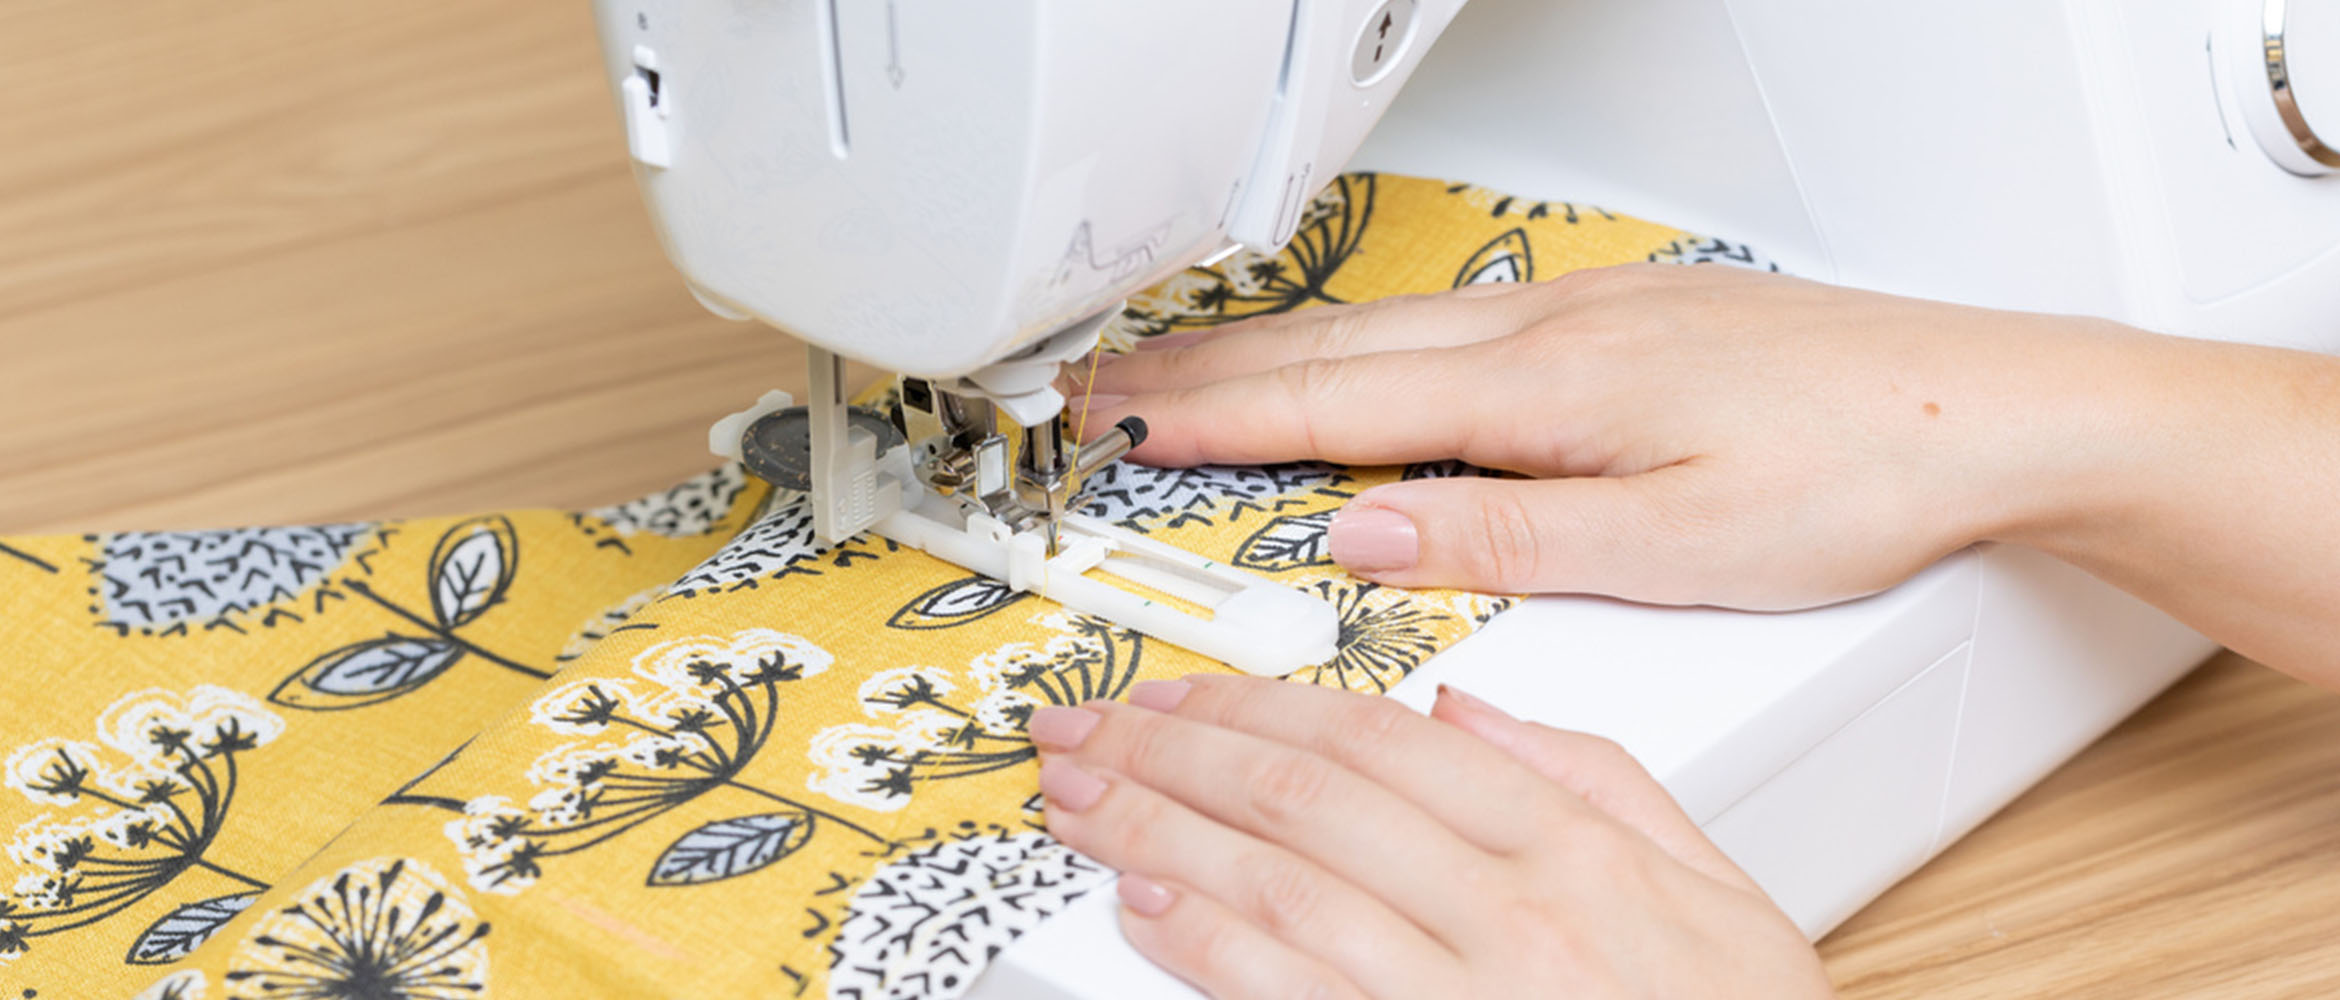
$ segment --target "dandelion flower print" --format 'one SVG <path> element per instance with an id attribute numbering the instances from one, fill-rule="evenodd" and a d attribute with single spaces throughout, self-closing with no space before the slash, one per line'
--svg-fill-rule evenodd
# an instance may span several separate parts
<path id="1" fill-rule="evenodd" d="M 292 904 L 265 915 L 254 925 L 233 956 L 225 980 L 232 998 L 302 998 L 306 1000 L 456 1000 L 487 995 L 488 980 L 487 923 L 480 921 L 458 892 L 425 865 L 406 859 L 377 859 L 353 865 L 304 889 Z"/>

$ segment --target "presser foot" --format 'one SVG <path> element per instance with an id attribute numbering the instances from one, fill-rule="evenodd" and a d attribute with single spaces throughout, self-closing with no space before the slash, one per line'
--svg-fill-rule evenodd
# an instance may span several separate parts
<path id="1" fill-rule="evenodd" d="M 1070 513 L 1078 484 L 1143 441 L 1144 424 L 1132 419 L 1052 465 L 1058 474 L 1038 484 L 1047 495 L 1045 507 L 1018 497 L 1013 485 L 999 483 L 1007 456 L 952 449 L 947 441 L 908 445 L 898 426 L 831 400 L 836 419 L 817 421 L 823 387 L 816 385 L 815 406 L 799 409 L 785 392 L 767 393 L 754 408 L 721 420 L 710 431 L 710 448 L 782 488 L 802 489 L 813 506 L 817 538 L 831 545 L 865 529 L 1026 592 L 1257 675 L 1279 676 L 1332 659 L 1337 654 L 1338 612 L 1320 598 L 1086 515 Z M 1003 436 L 986 432 L 985 443 Z"/>
<path id="2" fill-rule="evenodd" d="M 1086 614 L 1221 661 L 1250 675 L 1279 676 L 1332 659 L 1337 653 L 1338 617 L 1334 608 L 1322 599 L 1086 515 L 1066 514 L 1051 522 L 1059 547 L 1051 557 L 1043 529 L 1017 531 L 984 513 L 926 504 L 894 512 L 874 527 L 876 533 L 1004 583 L 1016 591 L 1036 593 L 1078 613 Z M 1202 609 L 1196 613 L 1098 577 L 1111 577 Z"/>

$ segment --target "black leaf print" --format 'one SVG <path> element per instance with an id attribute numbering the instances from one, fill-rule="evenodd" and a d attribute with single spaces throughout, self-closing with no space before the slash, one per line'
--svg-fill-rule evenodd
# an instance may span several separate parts
<path id="1" fill-rule="evenodd" d="M 470 622 L 501 600 L 517 569 L 518 542 L 510 520 L 496 514 L 460 521 L 440 538 L 429 561 L 432 611 L 442 628 L 453 629 Z"/>
<path id="2" fill-rule="evenodd" d="M 1498 236 L 1477 250 L 1458 272 L 1453 284 L 1455 288 L 1484 283 L 1526 283 L 1534 281 L 1533 262 L 1526 233 L 1523 228 L 1515 228 Z"/>
<path id="3" fill-rule="evenodd" d="M 800 497 L 773 504 L 757 521 L 700 564 L 681 576 L 667 592 L 685 598 L 757 587 L 762 583 L 797 574 L 819 574 L 814 562 L 822 550 L 813 533 L 813 518 L 809 500 Z"/>
<path id="4" fill-rule="evenodd" d="M 6 556 L 23 562 L 45 573 L 54 574 L 58 573 L 58 568 L 53 564 L 22 550 L 0 542 L 0 556 Z"/>
<path id="5" fill-rule="evenodd" d="M 752 872 L 786 857 L 808 843 L 814 824 L 813 817 L 801 810 L 736 817 L 704 825 L 680 837 L 654 864 L 647 883 L 653 886 L 689 885 L 721 880 Z"/>
<path id="6" fill-rule="evenodd" d="M 457 643 L 438 637 L 418 638 L 393 634 L 348 645 L 324 654 L 281 682 L 269 696 L 269 701 L 295 708 L 323 711 L 355 708 L 394 698 L 437 677 L 460 659 L 465 650 Z"/>
<path id="7" fill-rule="evenodd" d="M 1324 493 L 1349 480 L 1347 473 L 1336 467 L 1306 461 L 1253 467 L 1206 466 L 1178 469 L 1162 469 L 1115 462 L 1092 475 L 1085 486 L 1086 498 L 1082 512 L 1143 532 L 1199 524 L 1206 525 L 1237 522 L 1245 513 L 1278 511 L 1302 502 L 1300 494 L 1311 491 Z"/>
<path id="8" fill-rule="evenodd" d="M 1362 172 L 1339 175 L 1304 208 L 1296 231 L 1284 249 L 1273 257 L 1243 251 L 1214 266 L 1191 268 L 1172 284 L 1182 290 L 1171 296 L 1139 296 L 1116 322 L 1142 337 L 1160 335 L 1177 329 L 1207 327 L 1238 319 L 1284 312 L 1316 304 L 1344 302 L 1327 289 L 1346 261 L 1355 256 L 1374 213 L 1378 179 L 1375 174 Z"/>
<path id="9" fill-rule="evenodd" d="M 979 620 L 1029 595 L 1012 589 L 1003 582 L 976 575 L 941 585 L 920 594 L 892 615 L 887 622 L 889 627 L 908 630 L 927 630 L 947 628 Z"/>
<path id="10" fill-rule="evenodd" d="M 353 560 L 362 566 L 367 542 L 388 532 L 363 523 L 301 527 L 253 528 L 187 532 L 134 532 L 88 537 L 99 549 L 89 560 L 92 605 L 100 624 L 123 634 L 184 634 L 189 625 L 240 630 L 247 624 L 270 625 L 280 620 L 299 620 L 293 601 L 313 587 L 325 587 L 329 573 Z"/>
<path id="11" fill-rule="evenodd" d="M 131 947 L 125 961 L 130 964 L 163 964 L 185 957 L 256 900 L 258 892 L 225 896 L 191 903 L 176 908 L 148 928 Z"/>
<path id="12" fill-rule="evenodd" d="M 829 997 L 865 1000 L 951 1000 L 969 991 L 992 958 L 1014 941 L 1110 878 L 1110 871 L 1042 834 L 996 827 L 964 830 L 885 865 L 863 882 L 846 905 L 836 934 L 829 944 Z"/>
<path id="13" fill-rule="evenodd" d="M 1648 255 L 1650 262 L 1685 264 L 1720 264 L 1773 273 L 1782 271 L 1777 263 L 1748 245 L 1720 239 L 1695 236 L 1687 236 L 1662 246 Z"/>
<path id="14" fill-rule="evenodd" d="M 1244 541 L 1233 561 L 1234 565 L 1245 569 L 1273 571 L 1323 564 L 1329 561 L 1328 543 L 1329 525 L 1336 511 L 1329 509 L 1312 513 L 1280 516 L 1270 521 Z"/>
<path id="15" fill-rule="evenodd" d="M 1436 461 L 1413 463 L 1404 467 L 1401 478 L 1408 481 L 1421 479 L 1466 477 L 1499 478 L 1499 473 L 1457 460 L 1450 459 Z"/>

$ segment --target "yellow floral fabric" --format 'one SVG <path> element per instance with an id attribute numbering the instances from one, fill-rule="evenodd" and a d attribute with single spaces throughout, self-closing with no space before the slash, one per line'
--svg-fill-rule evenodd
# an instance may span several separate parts
<path id="1" fill-rule="evenodd" d="M 1225 667 L 1061 608 L 872 536 L 820 551 L 800 497 L 756 483 L 732 465 L 633 503 L 582 512 L 534 511 L 326 526 L 0 539 L 0 783 L 0 997 L 305 998 L 957 996 L 1005 944 L 1109 876 L 1040 830 L 1034 755 L 1022 727 L 1034 707 L 1119 697 L 1133 682 Z M 1191 270 L 1138 297 L 1107 333 L 1107 347 L 1245 316 L 1640 260 L 1763 262 L 1743 247 L 1573 204 L 1524 201 L 1466 185 L 1355 173 L 1318 198 L 1290 248 Z M 1325 555 L 1325 525 L 1342 500 L 1381 481 L 1476 471 L 1437 463 L 1373 471 L 1314 464 L 1184 470 L 1114 466 L 1093 478 L 1090 512 L 1327 597 L 1341 613 L 1340 655 L 1293 680 L 1380 692 L 1506 604 L 1483 595 L 1386 589 L 1343 575 Z"/>

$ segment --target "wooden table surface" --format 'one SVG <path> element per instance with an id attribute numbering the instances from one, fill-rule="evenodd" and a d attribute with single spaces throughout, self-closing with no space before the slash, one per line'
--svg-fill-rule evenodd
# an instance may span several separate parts
<path id="1" fill-rule="evenodd" d="M 0 157 L 0 534 L 215 526 L 608 503 L 705 469 L 704 426 L 769 387 L 801 388 L 801 353 L 779 334 L 710 317 L 693 303 L 655 245 L 632 186 L 584 4 L 340 3 L 288 0 L 185 4 L 117 0 L 19 0 L 0 48 L 0 118 L 9 151 Z M 1824 941 L 1821 948 L 1846 997 L 2335 996 L 2340 984 L 2340 701 L 2229 655 L 2200 671 Z"/>

